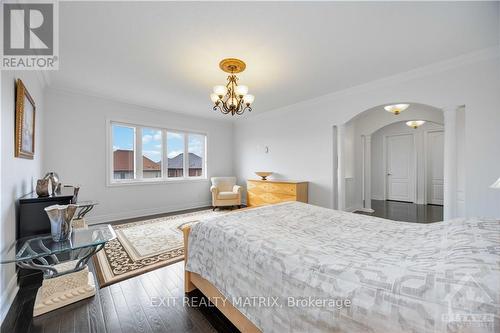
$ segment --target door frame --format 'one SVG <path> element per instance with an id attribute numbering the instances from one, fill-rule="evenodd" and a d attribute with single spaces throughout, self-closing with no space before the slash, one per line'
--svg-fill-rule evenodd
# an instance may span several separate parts
<path id="1" fill-rule="evenodd" d="M 411 178 L 412 192 L 411 190 L 412 198 L 412 203 L 416 203 L 417 197 L 417 162 L 416 141 L 414 133 L 397 133 L 389 135 L 383 135 L 383 174 L 384 180 L 383 184 L 384 200 L 388 200 L 388 191 L 387 184 L 388 180 L 387 173 L 387 162 L 388 164 L 387 155 L 387 149 L 388 137 L 401 136 L 411 136 L 413 145 L 413 174 Z"/>
<path id="2" fill-rule="evenodd" d="M 340 140 L 339 139 L 338 128 L 335 124 L 332 128 L 332 147 L 333 145 L 332 153 L 333 157 L 332 162 L 333 167 L 332 188 L 333 188 L 332 195 L 332 208 L 336 210 L 340 209 L 339 206 L 339 179 L 341 179 L 339 175 L 340 163 L 339 148 L 339 144 Z"/>
<path id="3" fill-rule="evenodd" d="M 428 157 L 428 153 L 429 143 L 428 136 L 430 133 L 441 132 L 445 135 L 445 130 L 444 128 L 441 130 L 428 130 L 424 131 L 424 148 L 423 146 L 424 152 L 424 170 L 423 174 L 424 180 L 424 205 L 429 205 L 428 191 L 429 191 L 428 177 L 429 177 L 428 173 L 428 169 L 429 165 L 428 164 L 429 160 Z M 443 138 L 443 151 L 444 149 L 444 136 Z M 443 169 L 444 169 L 444 155 L 443 157 Z M 443 201 L 443 205 L 442 205 L 444 208 L 444 199 Z M 444 190 L 444 183 L 443 185 L 443 192 Z M 444 174 L 444 170 L 443 170 L 443 174 Z"/>

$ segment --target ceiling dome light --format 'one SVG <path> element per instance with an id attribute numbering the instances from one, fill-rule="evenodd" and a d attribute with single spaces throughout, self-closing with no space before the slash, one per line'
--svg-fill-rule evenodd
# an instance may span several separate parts
<path id="1" fill-rule="evenodd" d="M 409 106 L 409 104 L 393 104 L 395 105 L 390 105 L 384 106 L 384 109 L 389 112 L 393 113 L 395 115 L 399 115 L 402 111 L 406 110 Z"/>
<path id="2" fill-rule="evenodd" d="M 407 120 L 406 125 L 415 129 L 416 129 L 426 123 L 426 121 L 422 120 L 411 120 L 413 121 L 408 121 Z"/>
<path id="3" fill-rule="evenodd" d="M 224 114 L 239 115 L 243 114 L 246 110 L 252 111 L 250 105 L 254 100 L 254 96 L 248 94 L 248 87 L 243 85 L 238 85 L 237 81 L 239 80 L 235 74 L 245 71 L 246 65 L 242 60 L 232 58 L 224 59 L 219 63 L 219 67 L 225 72 L 230 74 L 227 78 L 227 84 L 215 86 L 213 90 L 214 92 L 210 97 L 213 103 L 214 103 L 213 110 L 219 110 Z"/>

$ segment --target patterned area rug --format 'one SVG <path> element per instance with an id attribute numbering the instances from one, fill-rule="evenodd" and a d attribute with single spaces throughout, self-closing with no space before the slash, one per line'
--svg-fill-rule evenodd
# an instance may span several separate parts
<path id="1" fill-rule="evenodd" d="M 104 248 L 94 256 L 94 260 L 99 286 L 103 287 L 144 273 L 179 261 L 184 259 L 182 226 L 195 223 L 201 220 L 230 212 L 229 210 L 219 210 L 214 212 L 210 209 L 196 212 L 176 215 L 112 226 L 118 237 L 107 243 Z"/>

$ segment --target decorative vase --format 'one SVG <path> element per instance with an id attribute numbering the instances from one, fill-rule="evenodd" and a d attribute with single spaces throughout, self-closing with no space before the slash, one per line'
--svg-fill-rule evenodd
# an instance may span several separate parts
<path id="1" fill-rule="evenodd" d="M 265 172 L 261 171 L 263 172 L 255 172 L 255 174 L 261 177 L 264 181 L 268 179 L 266 178 L 272 174 L 272 172 Z"/>
<path id="2" fill-rule="evenodd" d="M 62 241 L 66 241 L 71 236 L 72 228 L 71 223 L 75 214 L 76 210 L 78 206 L 73 204 L 67 205 L 54 205 L 44 208 L 49 218 L 51 225 L 51 234 L 54 241 L 58 242 Z"/>
<path id="3" fill-rule="evenodd" d="M 52 187 L 51 180 L 49 179 L 39 179 L 38 181 L 37 179 L 36 192 L 39 197 L 48 197 L 51 193 Z"/>
<path id="4" fill-rule="evenodd" d="M 60 189 L 61 183 L 60 183 L 58 174 L 55 172 L 48 172 L 44 177 L 44 179 L 50 179 L 52 183 L 52 193 L 55 193 L 60 191 Z"/>

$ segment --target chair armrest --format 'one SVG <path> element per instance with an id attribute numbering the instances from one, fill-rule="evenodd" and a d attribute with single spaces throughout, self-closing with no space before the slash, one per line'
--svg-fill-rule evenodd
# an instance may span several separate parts
<path id="1" fill-rule="evenodd" d="M 236 193 L 241 193 L 241 186 L 238 185 L 234 185 L 233 188 L 233 192 Z"/>
<path id="2" fill-rule="evenodd" d="M 210 188 L 210 191 L 215 194 L 218 193 L 218 190 L 216 186 L 212 185 Z"/>

